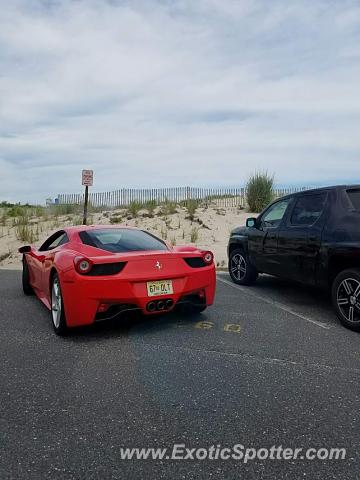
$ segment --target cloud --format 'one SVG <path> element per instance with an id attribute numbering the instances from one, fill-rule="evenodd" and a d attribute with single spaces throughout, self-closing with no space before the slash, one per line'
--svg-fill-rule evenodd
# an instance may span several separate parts
<path id="1" fill-rule="evenodd" d="M 76 0 L 41 1 L 37 0 L 0 1 L 0 199 L 39 201 L 62 192 L 78 192 L 81 168 L 94 168 L 96 191 L 135 186 L 244 184 L 249 173 L 256 168 L 268 168 L 281 184 L 336 183 L 349 180 L 360 181 L 359 150 L 360 97 L 358 91 L 360 76 L 359 53 L 360 11 L 356 1 L 324 1 L 197 0 L 136 0 L 132 1 Z"/>

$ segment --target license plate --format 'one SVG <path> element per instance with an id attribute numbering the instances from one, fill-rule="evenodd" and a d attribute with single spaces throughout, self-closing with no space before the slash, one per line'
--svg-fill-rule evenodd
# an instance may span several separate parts
<path id="1" fill-rule="evenodd" d="M 159 281 L 147 282 L 147 292 L 149 297 L 153 296 L 168 295 L 173 294 L 173 291 L 172 280 L 163 280 Z"/>

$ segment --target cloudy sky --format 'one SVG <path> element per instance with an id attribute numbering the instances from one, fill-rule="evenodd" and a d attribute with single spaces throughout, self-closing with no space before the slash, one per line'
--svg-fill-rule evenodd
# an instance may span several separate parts
<path id="1" fill-rule="evenodd" d="M 95 172 L 95 191 L 126 187 L 190 185 L 243 185 L 251 171 L 262 168 L 274 173 L 278 184 L 325 184 L 360 180 L 360 4 L 357 0 L 41 0 L 0 0 L 0 200 L 41 201 L 62 192 L 79 192 L 81 168 L 93 168 Z"/>

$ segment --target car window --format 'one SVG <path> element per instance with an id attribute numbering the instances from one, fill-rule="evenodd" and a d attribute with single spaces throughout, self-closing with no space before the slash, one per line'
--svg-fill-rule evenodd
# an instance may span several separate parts
<path id="1" fill-rule="evenodd" d="M 116 253 L 136 251 L 168 250 L 168 248 L 164 242 L 147 232 L 140 230 L 136 230 L 120 228 L 114 229 L 97 229 L 80 232 L 79 235 L 83 243 L 97 248 Z"/>
<path id="2" fill-rule="evenodd" d="M 284 216 L 288 206 L 292 198 L 289 198 L 279 201 L 270 207 L 265 213 L 261 219 L 262 224 L 267 227 L 275 227 L 279 226 Z"/>
<path id="3" fill-rule="evenodd" d="M 290 220 L 291 225 L 302 226 L 308 226 L 313 225 L 316 221 L 321 215 L 324 209 L 326 201 L 327 195 L 326 191 L 324 193 L 309 195 L 300 196 L 297 200 Z"/>
<path id="4" fill-rule="evenodd" d="M 354 209 L 360 211 L 360 189 L 354 189 L 350 190 L 347 190 L 347 194 Z"/>
<path id="5" fill-rule="evenodd" d="M 44 251 L 51 250 L 68 242 L 69 240 L 68 236 L 65 232 L 61 231 L 57 232 L 48 238 L 44 243 L 39 249 L 40 251 Z"/>

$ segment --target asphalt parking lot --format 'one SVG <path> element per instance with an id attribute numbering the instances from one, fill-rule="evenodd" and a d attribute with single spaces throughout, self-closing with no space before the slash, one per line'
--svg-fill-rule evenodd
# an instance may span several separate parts
<path id="1" fill-rule="evenodd" d="M 360 437 L 360 361 L 359 334 L 342 328 L 333 313 L 326 295 L 264 275 L 252 288 L 236 287 L 226 274 L 219 274 L 215 305 L 201 315 L 170 314 L 160 318 L 114 321 L 75 331 L 64 340 L 53 335 L 49 313 L 35 297 L 23 297 L 21 290 L 21 272 L 0 270 L 0 479 L 176 479 L 207 479 L 211 478 L 238 479 L 353 479 L 358 477 Z M 342 447 L 347 449 L 347 459 L 334 461 L 306 460 L 254 460 L 246 464 L 233 460 L 120 460 L 120 447 L 171 447 L 175 443 L 183 443 L 190 447 L 206 447 L 220 444 L 225 447 L 241 444 L 257 448 L 278 445 L 294 448 Z"/>

